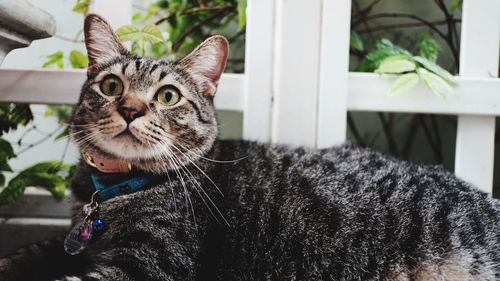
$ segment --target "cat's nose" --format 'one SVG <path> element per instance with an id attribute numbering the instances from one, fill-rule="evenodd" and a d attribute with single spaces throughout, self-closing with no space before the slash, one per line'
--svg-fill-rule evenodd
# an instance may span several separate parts
<path id="1" fill-rule="evenodd" d="M 132 122 L 134 120 L 139 117 L 144 116 L 145 112 L 145 110 L 141 107 L 135 107 L 121 106 L 117 109 L 120 114 L 128 124 Z"/>

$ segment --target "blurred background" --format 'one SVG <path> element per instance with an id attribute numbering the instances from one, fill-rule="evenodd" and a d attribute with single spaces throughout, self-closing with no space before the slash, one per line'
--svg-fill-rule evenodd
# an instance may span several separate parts
<path id="1" fill-rule="evenodd" d="M 367 58 L 386 55 L 380 50 L 385 42 L 389 41 L 413 54 L 420 54 L 422 45 L 435 56 L 438 64 L 453 74 L 457 73 L 459 64 L 458 52 L 460 47 L 461 1 L 455 0 L 438 1 L 432 0 L 417 1 L 405 0 L 352 0 L 352 6 L 350 71 L 374 72 L 376 68 Z M 211 34 L 224 34 L 231 42 L 231 52 L 226 72 L 244 73 L 245 41 L 245 20 L 244 11 L 247 1 L 237 0 L 190 1 L 180 0 L 146 1 L 134 0 L 131 23 L 139 29 L 151 24 L 155 25 L 161 33 L 162 42 L 149 42 L 136 38 L 127 38 L 132 51 L 142 55 L 165 59 L 179 58 L 191 50 L 202 40 Z M 401 158 L 423 163 L 441 164 L 453 172 L 457 117 L 444 115 L 358 112 L 350 112 L 348 118 L 348 137 L 351 142 L 385 151 Z M 33 42 L 30 47 L 12 51 L 6 58 L 1 68 L 84 68 L 87 60 L 79 58 L 79 54 L 85 55 L 82 33 L 83 18 L 93 4 L 91 0 L 29 0 L 35 5 L 47 11 L 55 17 L 58 31 L 54 37 Z M 17 156 L 8 161 L 14 171 L 19 171 L 28 166 L 46 160 L 61 160 L 68 163 L 75 163 L 79 156 L 78 151 L 68 142 L 67 138 L 61 136 L 71 111 L 65 107 L 49 107 L 45 105 L 30 105 L 34 119 L 26 125 L 11 131 L 3 137 L 11 143 Z M 220 111 L 219 115 L 221 126 L 221 138 L 241 138 L 242 116 L 240 112 Z M 500 185 L 498 167 L 495 174 L 495 187 Z"/>

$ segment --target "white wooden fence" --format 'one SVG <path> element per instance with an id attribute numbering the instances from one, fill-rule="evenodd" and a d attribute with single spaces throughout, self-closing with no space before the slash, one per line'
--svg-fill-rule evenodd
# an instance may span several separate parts
<path id="1" fill-rule="evenodd" d="M 223 74 L 215 105 L 220 109 L 243 111 L 244 115 L 243 130 L 245 139 L 321 147 L 326 147 L 343 142 L 346 137 L 346 110 L 365 111 L 413 112 L 459 115 L 458 124 L 456 160 L 456 174 L 473 183 L 486 192 L 492 192 L 495 116 L 500 116 L 500 80 L 498 76 L 498 69 L 500 42 L 500 0 L 464 0 L 461 45 L 461 66 L 455 90 L 456 96 L 447 100 L 437 98 L 421 86 L 408 93 L 389 98 L 385 94 L 394 78 L 389 76 L 381 78 L 377 75 L 369 73 L 348 73 L 350 20 L 351 4 L 349 0 L 248 0 L 245 74 Z M 85 78 L 85 71 L 21 70 L 0 69 L 0 101 L 63 104 L 76 102 L 81 85 Z M 108 0 L 96 0 L 95 11 L 109 19 L 115 28 L 130 21 L 131 6 L 129 1 L 120 1 L 120 5 Z"/>

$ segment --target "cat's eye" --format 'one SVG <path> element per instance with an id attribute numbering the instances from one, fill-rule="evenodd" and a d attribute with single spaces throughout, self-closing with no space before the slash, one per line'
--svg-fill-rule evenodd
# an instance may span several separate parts
<path id="1" fill-rule="evenodd" d="M 100 89 L 102 93 L 108 96 L 117 96 L 122 94 L 124 89 L 123 83 L 117 76 L 113 75 L 109 75 L 104 78 L 100 84 Z"/>
<path id="2" fill-rule="evenodd" d="M 162 104 L 166 106 L 172 106 L 176 104 L 181 100 L 181 96 L 178 89 L 174 87 L 169 85 L 170 86 L 165 86 L 159 89 L 156 94 L 156 99 Z"/>

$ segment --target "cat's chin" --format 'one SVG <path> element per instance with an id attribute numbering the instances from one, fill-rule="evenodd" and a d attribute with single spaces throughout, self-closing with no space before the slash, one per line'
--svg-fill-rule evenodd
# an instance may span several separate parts
<path id="1" fill-rule="evenodd" d="M 122 143 L 133 145 L 140 145 L 144 146 L 144 144 L 133 134 L 128 130 L 125 130 L 123 131 L 114 137 L 113 136 L 114 141 L 118 141 Z"/>
<path id="2" fill-rule="evenodd" d="M 116 159 L 117 161 L 126 162 L 132 165 L 136 169 L 158 174 L 171 170 L 176 169 L 180 166 L 186 165 L 187 160 L 171 150 L 168 156 L 165 154 L 165 148 L 161 149 L 154 146 L 146 146 L 137 140 L 133 141 L 113 141 L 99 143 L 95 143 L 92 149 L 88 153 L 101 155 L 106 158 Z M 173 161 L 175 164 L 171 164 Z"/>
<path id="3" fill-rule="evenodd" d="M 159 152 L 149 148 L 138 143 L 136 144 L 111 144 L 101 148 L 101 149 L 114 158 L 118 160 L 129 162 L 144 161 L 148 161 L 153 160 L 159 157 Z"/>

